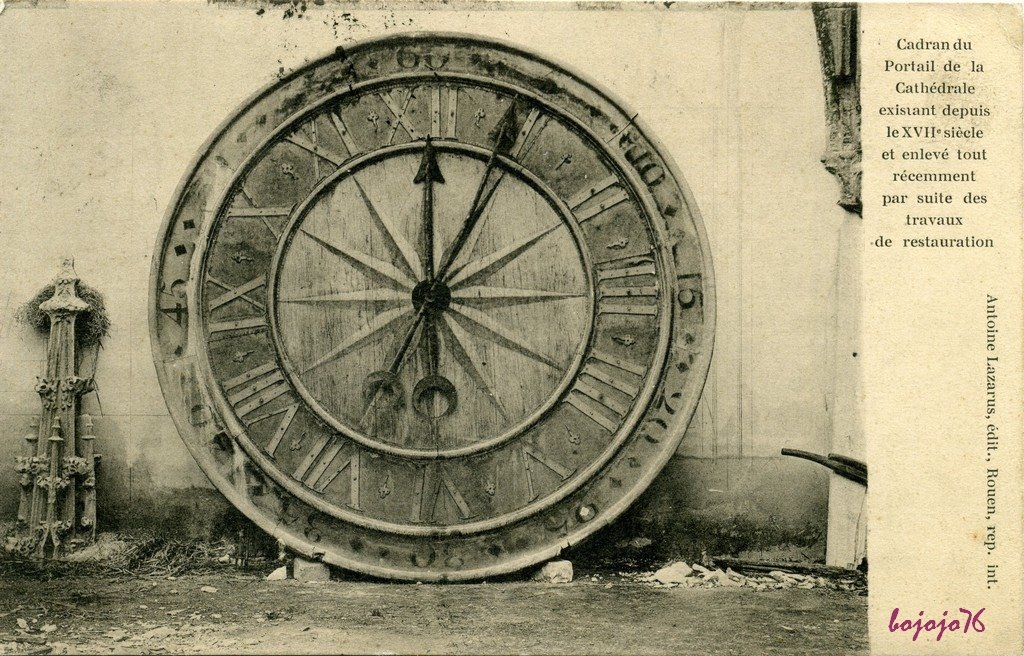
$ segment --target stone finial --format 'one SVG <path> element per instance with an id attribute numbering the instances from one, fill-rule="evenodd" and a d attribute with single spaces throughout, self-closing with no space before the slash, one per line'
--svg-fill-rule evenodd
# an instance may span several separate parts
<path id="1" fill-rule="evenodd" d="M 62 260 L 60 271 L 54 281 L 54 293 L 52 297 L 39 305 L 40 310 L 47 313 L 66 312 L 81 312 L 88 309 L 90 305 L 77 296 L 77 284 L 79 280 L 74 268 L 74 258 L 67 257 Z"/>

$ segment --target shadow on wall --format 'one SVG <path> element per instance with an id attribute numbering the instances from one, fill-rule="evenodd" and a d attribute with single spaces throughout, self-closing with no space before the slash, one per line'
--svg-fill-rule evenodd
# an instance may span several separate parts
<path id="1" fill-rule="evenodd" d="M 826 519 L 828 476 L 820 472 L 796 471 L 788 462 L 777 458 L 710 460 L 678 457 L 670 461 L 663 472 L 629 510 L 596 537 L 573 548 L 566 556 L 581 563 L 599 566 L 651 566 L 678 559 L 696 563 L 708 556 L 727 556 L 769 561 L 824 562 L 827 524 Z M 805 502 L 799 505 L 786 501 L 793 495 L 803 495 Z M 802 514 L 794 514 L 789 508 L 806 507 Z"/>
<path id="2" fill-rule="evenodd" d="M 714 460 L 676 457 L 631 508 L 604 530 L 568 551 L 565 556 L 586 568 L 628 568 L 652 566 L 679 559 L 697 563 L 705 556 L 727 556 L 774 561 L 824 562 L 828 474 L 798 466 L 793 459 L 774 458 Z M 172 490 L 147 489 L 145 495 L 127 501 L 115 498 L 125 490 L 101 489 L 99 502 L 101 530 L 112 530 L 132 535 L 216 541 L 223 538 L 242 547 L 247 553 L 274 556 L 277 552 L 277 542 L 249 521 L 213 488 L 194 487 Z M 789 499 L 796 494 L 804 498 L 802 515 L 786 510 L 795 506 Z"/>
<path id="3" fill-rule="evenodd" d="M 212 542 L 224 540 L 241 547 L 247 554 L 274 557 L 278 551 L 277 541 L 259 528 L 234 507 L 216 489 L 192 487 L 183 489 L 149 492 L 144 498 L 134 499 L 129 503 L 103 503 L 102 494 L 99 502 L 98 523 L 102 531 L 114 531 L 136 537 L 157 537 L 185 541 L 195 540 Z"/>

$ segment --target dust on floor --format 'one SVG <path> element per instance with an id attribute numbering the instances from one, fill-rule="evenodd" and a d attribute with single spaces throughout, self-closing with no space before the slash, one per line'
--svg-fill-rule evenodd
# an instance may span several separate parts
<path id="1" fill-rule="evenodd" d="M 108 572 L 67 572 L 57 576 L 6 570 L 0 582 L 0 653 L 523 653 L 657 653 L 714 655 L 867 653 L 866 597 L 853 592 L 831 590 L 656 587 L 615 575 L 591 575 L 568 584 L 516 582 L 434 585 L 345 580 L 328 582 L 266 581 L 261 574 L 229 569 L 173 578 L 116 576 Z"/>

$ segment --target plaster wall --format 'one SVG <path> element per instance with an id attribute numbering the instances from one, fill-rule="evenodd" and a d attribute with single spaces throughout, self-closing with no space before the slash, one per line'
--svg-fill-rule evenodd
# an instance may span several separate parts
<path id="1" fill-rule="evenodd" d="M 284 72 L 354 40 L 406 29 L 462 31 L 496 36 L 567 64 L 602 84 L 640 113 L 680 166 L 703 213 L 713 252 L 719 299 L 715 357 L 702 401 L 676 458 L 616 531 L 656 536 L 661 546 L 761 551 L 804 539 L 805 556 L 821 556 L 829 485 L 825 469 L 778 455 L 783 446 L 828 452 L 834 439 L 858 435 L 850 302 L 856 282 L 838 275 L 859 236 L 858 220 L 836 206 L 837 185 L 820 164 L 826 133 L 817 46 L 809 6 L 758 9 L 647 5 L 619 11 L 547 10 L 521 5 L 511 13 L 454 7 L 443 11 L 379 11 L 310 6 L 303 16 L 283 19 L 283 6 L 241 7 L 175 3 L 101 3 L 33 7 L 9 5 L 0 22 L 0 251 L 0 462 L 13 464 L 30 418 L 39 408 L 33 377 L 42 370 L 43 340 L 12 320 L 16 308 L 52 278 L 61 255 L 73 254 L 81 279 L 105 293 L 113 324 L 96 366 L 97 391 L 85 397 L 83 411 L 94 415 L 98 450 L 104 454 L 100 485 L 101 528 L 205 533 L 230 513 L 178 439 L 158 386 L 150 352 L 147 312 L 150 260 L 161 221 L 176 185 L 202 143 L 243 100 Z M 5 464 L 0 471 L 0 519 L 13 518 L 17 501 L 16 474 Z"/>

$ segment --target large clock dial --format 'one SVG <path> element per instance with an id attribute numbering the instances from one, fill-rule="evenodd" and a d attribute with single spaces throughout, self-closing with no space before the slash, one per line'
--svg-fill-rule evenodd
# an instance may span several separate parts
<path id="1" fill-rule="evenodd" d="M 342 433 L 389 452 L 425 456 L 483 450 L 503 434 L 516 435 L 571 382 L 590 331 L 592 301 L 582 240 L 557 198 L 511 160 L 495 159 L 488 170 L 488 155 L 452 142 L 423 141 L 380 150 L 369 162 L 340 170 L 324 182 L 294 217 L 276 263 L 271 294 L 280 355 L 289 366 L 293 382 L 326 421 Z"/>
<path id="2" fill-rule="evenodd" d="M 321 60 L 258 95 L 215 137 L 183 184 L 166 224 L 154 272 L 152 323 L 160 380 L 184 439 L 212 481 L 241 509 L 300 553 L 373 574 L 419 580 L 472 578 L 511 570 L 544 559 L 609 522 L 649 483 L 681 439 L 699 396 L 710 356 L 713 291 L 705 238 L 695 209 L 673 167 L 642 132 L 637 117 L 564 70 L 505 46 L 463 37 L 417 34 L 373 42 Z"/>

